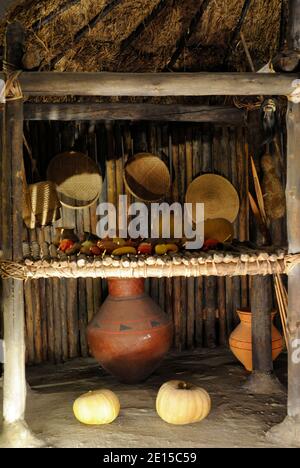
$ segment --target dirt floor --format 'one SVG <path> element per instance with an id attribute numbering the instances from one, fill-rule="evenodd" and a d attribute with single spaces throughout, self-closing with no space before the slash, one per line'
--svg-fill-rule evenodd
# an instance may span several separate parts
<path id="1" fill-rule="evenodd" d="M 27 378 L 33 390 L 28 399 L 27 420 L 34 432 L 52 446 L 61 447 L 95 447 L 112 448 L 149 447 L 153 448 L 224 447 L 275 447 L 266 439 L 265 434 L 270 427 L 282 421 L 286 413 L 286 396 L 273 394 L 268 396 L 247 394 L 242 387 L 249 376 L 228 350 L 218 349 L 212 351 L 204 350 L 170 355 L 156 372 L 145 383 L 132 386 L 120 384 L 112 377 L 103 372 L 93 359 L 79 359 L 60 365 L 42 365 L 28 368 Z M 204 388 L 210 393 L 212 400 L 212 412 L 205 421 L 188 426 L 172 426 L 162 421 L 155 412 L 155 398 L 160 385 L 166 381 L 175 378 L 185 379 Z M 75 398 L 86 391 L 95 389 L 105 387 L 117 392 L 121 403 L 121 414 L 111 425 L 95 427 L 82 425 L 73 416 L 72 405 Z M 283 354 L 276 363 L 276 372 L 282 382 L 286 382 L 286 358 Z"/>

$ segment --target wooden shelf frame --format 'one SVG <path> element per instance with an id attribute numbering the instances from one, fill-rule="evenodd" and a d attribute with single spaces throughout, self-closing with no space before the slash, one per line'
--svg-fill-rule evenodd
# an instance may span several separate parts
<path id="1" fill-rule="evenodd" d="M 298 255 L 300 250 L 300 76 L 288 74 L 222 73 L 156 73 L 152 74 L 25 72 L 18 75 L 24 97 L 33 96 L 193 96 L 232 95 L 236 96 L 285 95 L 289 101 L 287 116 L 288 155 L 287 200 L 289 254 Z M 34 447 L 43 445 L 31 432 L 25 421 L 26 391 L 25 368 L 24 303 L 24 282 L 12 277 L 3 281 L 4 335 L 6 360 L 4 370 L 3 428 L 0 445 L 17 447 L 21 446 Z M 24 99 L 8 100 L 4 106 L 4 120 L 2 162 L 2 240 L 3 258 L 18 265 L 22 262 L 22 176 Z M 273 431 L 274 437 L 299 445 L 300 419 L 300 363 L 291 352 L 289 358 L 289 373 L 288 416 L 285 422 Z M 297 351 L 300 341 L 300 265 L 296 265 L 289 273 L 289 306 L 288 313 L 289 335 L 289 348 Z M 10 23 L 6 31 L 5 60 L 16 70 L 21 68 L 24 45 L 24 31 L 19 23 Z M 290 0 L 290 19 L 288 43 L 291 50 L 300 51 L 300 0 Z M 271 326 L 270 310 L 261 311 L 254 300 L 254 317 L 265 314 L 265 325 Z M 257 367 L 255 371 L 268 371 L 272 368 L 270 347 L 266 343 L 268 369 Z M 254 282 L 260 287 L 262 301 L 264 296 L 262 276 L 257 272 Z M 0 74 L 0 79 L 6 79 L 6 75 Z"/>
<path id="2" fill-rule="evenodd" d="M 108 255 L 100 256 L 89 256 L 81 254 L 70 256 L 56 250 L 55 245 L 44 243 L 41 247 L 36 241 L 30 244 L 23 243 L 24 261 L 20 263 L 20 275 L 27 279 L 55 278 L 129 278 L 172 277 L 229 276 L 263 275 L 284 274 L 299 260 L 299 256 L 287 255 L 287 250 L 274 247 L 263 248 L 248 248 L 240 242 L 228 247 L 227 251 L 187 251 L 174 254 L 160 256 L 156 255 L 125 255 L 120 257 Z M 2 269 L 5 273 L 5 263 Z"/>

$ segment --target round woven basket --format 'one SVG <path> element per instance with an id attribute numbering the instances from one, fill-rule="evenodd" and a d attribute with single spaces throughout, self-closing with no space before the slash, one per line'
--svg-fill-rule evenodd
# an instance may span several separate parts
<path id="1" fill-rule="evenodd" d="M 169 193 L 171 182 L 170 173 L 166 165 L 158 156 L 148 153 L 138 153 L 129 159 L 124 169 L 124 183 L 130 193 L 135 197 L 146 202 L 153 202 L 161 200 Z"/>
<path id="2" fill-rule="evenodd" d="M 55 183 L 59 198 L 62 205 L 68 208 L 75 209 L 82 209 L 90 206 L 98 200 L 102 190 L 102 177 L 99 171 L 98 164 L 83 153 L 73 151 L 69 151 L 55 156 L 51 161 L 47 170 L 47 178 Z"/>
<path id="3" fill-rule="evenodd" d="M 233 225 L 229 221 L 225 219 L 218 218 L 216 219 L 209 219 L 204 222 L 204 236 L 205 240 L 212 239 L 216 240 L 221 243 L 228 242 L 232 240 L 234 233 Z"/>
<path id="4" fill-rule="evenodd" d="M 213 174 L 205 174 L 196 178 L 189 186 L 186 195 L 186 202 L 193 204 L 192 217 L 193 221 L 197 223 L 196 214 L 196 210 L 195 203 L 204 203 L 204 220 L 220 218 L 225 219 L 232 223 L 235 221 L 239 211 L 239 198 L 236 190 L 232 184 L 225 178 L 221 176 Z"/>
<path id="5" fill-rule="evenodd" d="M 37 183 L 26 186 L 24 195 L 23 212 L 23 219 L 27 227 L 31 229 L 38 227 L 46 226 L 61 218 L 61 205 L 57 195 L 55 184 L 49 180 Z"/>

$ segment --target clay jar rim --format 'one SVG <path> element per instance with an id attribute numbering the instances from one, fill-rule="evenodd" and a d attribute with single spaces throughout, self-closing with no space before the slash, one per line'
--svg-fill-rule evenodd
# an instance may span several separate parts
<path id="1" fill-rule="evenodd" d="M 146 296 L 145 289 L 145 278 L 108 278 L 108 290 L 109 294 L 108 298 L 109 300 L 116 299 L 123 300 L 142 297 Z"/>
<path id="2" fill-rule="evenodd" d="M 242 322 L 251 324 L 252 320 L 252 311 L 249 309 L 237 309 L 237 312 L 239 317 L 241 321 Z M 271 313 L 271 315 L 272 321 L 277 313 L 274 309 Z"/>

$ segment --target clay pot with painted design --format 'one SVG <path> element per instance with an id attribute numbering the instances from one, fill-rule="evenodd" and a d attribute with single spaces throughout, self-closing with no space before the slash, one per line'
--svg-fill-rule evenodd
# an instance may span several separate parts
<path id="1" fill-rule="evenodd" d="M 244 366 L 247 371 L 252 372 L 253 368 L 252 353 L 252 313 L 248 310 L 238 310 L 237 312 L 241 321 L 239 325 L 235 329 L 230 336 L 229 341 L 229 345 L 232 352 L 235 356 Z M 272 323 L 272 355 L 273 361 L 277 358 L 282 351 L 283 347 L 283 340 L 281 335 L 277 329 Z M 272 322 L 276 314 L 276 312 L 272 312 Z"/>
<path id="2" fill-rule="evenodd" d="M 159 365 L 165 355 L 171 347 L 173 335 L 173 326 L 169 318 L 160 308 L 144 291 L 144 279 L 108 279 L 109 295 L 94 318 L 88 326 L 87 333 L 88 342 L 92 355 L 96 358 L 103 368 L 113 375 L 120 381 L 126 383 L 136 383 L 145 380 Z"/>

